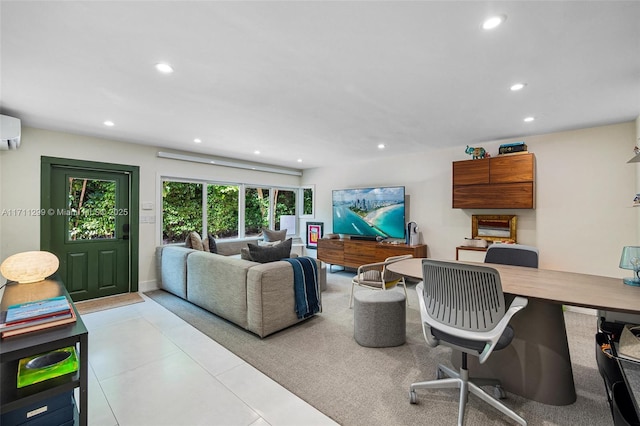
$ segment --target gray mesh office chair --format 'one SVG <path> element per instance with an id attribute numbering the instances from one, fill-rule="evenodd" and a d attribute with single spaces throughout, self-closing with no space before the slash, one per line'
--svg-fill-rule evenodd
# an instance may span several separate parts
<path id="1" fill-rule="evenodd" d="M 520 244 L 495 244 L 495 243 L 488 247 L 485 258 L 485 263 L 490 263 L 538 268 L 538 249 L 534 247 Z"/>
<path id="2" fill-rule="evenodd" d="M 527 305 L 527 299 L 519 296 L 514 299 L 509 309 L 505 311 L 505 301 L 498 272 L 490 267 L 424 259 L 422 263 L 423 273 L 423 282 L 416 287 L 420 304 L 420 310 L 424 336 L 428 344 L 433 347 L 442 344 L 458 350 L 462 352 L 462 363 L 459 373 L 441 364 L 437 369 L 437 380 L 414 383 L 410 387 L 410 403 L 417 403 L 416 389 L 460 388 L 458 426 L 463 424 L 465 408 L 469 391 L 473 394 L 521 424 L 526 426 L 526 421 L 513 411 L 481 389 L 480 385 L 495 384 L 500 382 L 484 379 L 477 383 L 470 379 L 467 367 L 467 354 L 478 356 L 480 363 L 484 363 L 494 350 L 499 350 L 509 345 L 513 337 L 513 330 L 508 324 L 512 316 Z"/>

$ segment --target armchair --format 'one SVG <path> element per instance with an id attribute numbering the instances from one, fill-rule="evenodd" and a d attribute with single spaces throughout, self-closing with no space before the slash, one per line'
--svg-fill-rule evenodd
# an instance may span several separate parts
<path id="1" fill-rule="evenodd" d="M 356 285 L 375 290 L 388 290 L 400 285 L 404 288 L 405 296 L 408 300 L 405 280 L 404 276 L 388 270 L 387 267 L 389 264 L 413 257 L 410 253 L 409 255 L 394 256 L 386 258 L 384 262 L 379 262 L 362 265 L 357 269 L 357 274 L 352 280 L 352 286 L 349 307 L 353 307 L 353 301 L 354 289 Z"/>
<path id="2" fill-rule="evenodd" d="M 519 423 L 526 426 L 526 421 L 512 410 L 485 392 L 479 385 L 500 384 L 497 380 L 483 379 L 479 381 L 469 378 L 467 363 L 468 354 L 479 357 L 480 363 L 484 363 L 494 350 L 499 350 L 510 344 L 514 334 L 509 324 L 510 318 L 527 305 L 527 298 L 515 297 L 509 309 L 505 311 L 505 302 L 499 274 L 495 269 L 484 266 L 462 264 L 425 259 L 422 263 L 423 271 L 423 282 L 416 287 L 419 301 L 423 333 L 428 345 L 433 347 L 442 344 L 458 350 L 462 352 L 462 363 L 459 373 L 441 364 L 437 369 L 437 380 L 414 383 L 410 386 L 410 403 L 417 403 L 416 389 L 460 388 L 458 419 L 458 425 L 463 425 L 464 413 L 469 391 Z"/>

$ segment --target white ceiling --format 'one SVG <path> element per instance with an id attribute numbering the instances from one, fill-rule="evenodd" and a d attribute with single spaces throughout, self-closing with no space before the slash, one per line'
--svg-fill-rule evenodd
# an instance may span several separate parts
<path id="1" fill-rule="evenodd" d="M 532 135 L 634 120 L 640 113 L 640 1 L 377 1 L 224 2 L 212 1 L 0 1 L 1 37 L 0 112 L 22 119 L 24 125 L 205 154 L 242 159 L 295 168 L 315 167 L 338 161 L 422 152 L 449 146 L 476 145 L 490 140 L 519 139 Z M 480 28 L 483 19 L 493 14 L 506 14 L 506 23 L 489 33 Z M 163 60 L 173 65 L 175 72 L 169 76 L 156 73 L 154 64 Z M 527 82 L 525 90 L 513 93 L 508 88 L 514 82 Z M 533 123 L 522 122 L 525 116 L 536 116 Z M 103 126 L 104 119 L 116 122 L 114 127 Z M 388 145 L 382 153 L 376 147 L 379 142 Z"/>

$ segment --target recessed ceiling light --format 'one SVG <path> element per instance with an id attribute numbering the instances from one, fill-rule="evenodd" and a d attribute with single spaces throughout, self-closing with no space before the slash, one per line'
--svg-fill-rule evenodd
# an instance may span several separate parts
<path id="1" fill-rule="evenodd" d="M 297 162 L 301 163 L 303 161 L 300 157 L 299 159 L 298 157 Z"/>
<path id="2" fill-rule="evenodd" d="M 202 140 L 198 138 L 195 138 L 193 141 L 198 144 L 202 142 Z"/>
<path id="3" fill-rule="evenodd" d="M 104 125 L 110 127 L 114 126 L 116 124 L 112 121 L 108 120 L 103 122 Z"/>
<path id="4" fill-rule="evenodd" d="M 506 15 L 497 15 L 499 16 L 494 16 L 487 19 L 483 22 L 482 27 L 483 29 L 488 30 L 493 29 L 497 27 L 503 23 L 506 19 Z"/>
<path id="5" fill-rule="evenodd" d="M 535 120 L 535 118 L 531 116 L 524 118 L 524 121 L 527 122 L 531 122 Z"/>
<path id="6" fill-rule="evenodd" d="M 518 91 L 523 89 L 526 85 L 526 83 L 514 83 L 510 88 L 511 91 Z"/>
<path id="7" fill-rule="evenodd" d="M 156 70 L 162 73 L 169 74 L 173 72 L 174 71 L 172 67 L 169 64 L 165 63 L 157 63 L 155 66 Z"/>
<path id="8" fill-rule="evenodd" d="M 385 147 L 385 145 L 381 143 L 377 145 L 378 149 L 384 149 Z"/>
<path id="9" fill-rule="evenodd" d="M 255 155 L 259 155 L 260 153 L 260 151 L 259 150 L 255 150 L 254 153 Z"/>

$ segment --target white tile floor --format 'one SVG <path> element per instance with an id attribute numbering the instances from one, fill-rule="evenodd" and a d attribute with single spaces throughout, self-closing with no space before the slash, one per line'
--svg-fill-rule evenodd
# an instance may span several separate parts
<path id="1" fill-rule="evenodd" d="M 145 297 L 145 302 L 82 316 L 89 331 L 89 384 L 88 415 L 90 426 L 229 425 L 336 425 L 336 423 L 206 336 L 152 300 Z"/>

